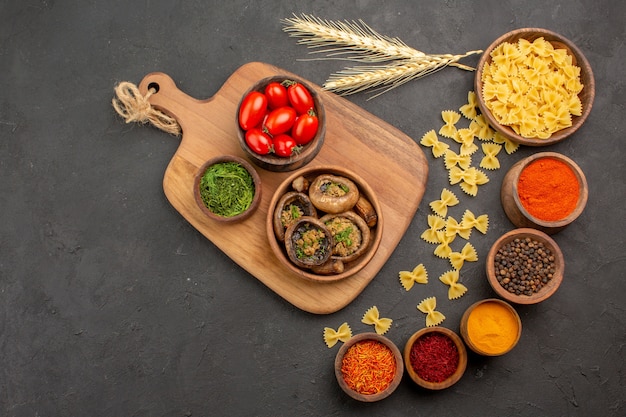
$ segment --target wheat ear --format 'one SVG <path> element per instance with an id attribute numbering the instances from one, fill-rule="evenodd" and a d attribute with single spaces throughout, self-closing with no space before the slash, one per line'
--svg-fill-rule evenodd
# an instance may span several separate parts
<path id="1" fill-rule="evenodd" d="M 474 68 L 458 63 L 460 59 L 470 55 L 482 53 L 482 50 L 470 51 L 462 55 L 440 54 L 427 54 L 410 47 L 401 40 L 383 35 L 377 32 L 361 20 L 357 22 L 323 20 L 316 17 L 304 14 L 297 16 L 291 18 L 283 19 L 284 31 L 299 39 L 298 43 L 314 49 L 319 48 L 315 53 L 326 54 L 321 59 L 337 59 L 361 62 L 377 63 L 390 62 L 384 65 L 350 67 L 331 75 L 324 85 L 325 89 L 345 95 L 352 94 L 372 88 L 388 86 L 379 95 L 408 81 L 425 76 L 448 66 L 453 66 L 473 72 Z"/>

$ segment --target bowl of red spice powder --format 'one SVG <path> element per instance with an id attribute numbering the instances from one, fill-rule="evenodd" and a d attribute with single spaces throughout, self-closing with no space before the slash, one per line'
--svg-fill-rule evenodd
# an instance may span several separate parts
<path id="1" fill-rule="evenodd" d="M 511 167 L 503 179 L 501 187 L 501 203 L 508 218 L 517 227 L 528 227 L 537 229 L 549 234 L 557 233 L 577 219 L 583 211 L 586 205 L 588 197 L 588 187 L 585 175 L 579 166 L 571 159 L 559 153 L 553 152 L 541 152 L 532 155 L 518 162 Z"/>
<path id="2" fill-rule="evenodd" d="M 336 356 L 335 363 L 335 372 L 338 383 L 344 392 L 354 399 L 364 402 L 374 402 L 386 398 L 393 393 L 401 382 L 404 371 L 404 366 L 401 353 L 395 344 L 387 338 L 376 333 L 368 332 L 355 335 L 342 345 Z"/>
<path id="3" fill-rule="evenodd" d="M 404 349 L 404 355 L 405 367 L 410 377 L 417 385 L 430 390 L 439 390 L 447 388 L 459 381 L 465 372 L 467 364 L 467 354 L 465 346 L 459 336 L 452 330 L 438 326 L 422 328 L 412 335 L 407 342 Z"/>
<path id="4" fill-rule="evenodd" d="M 563 279 L 564 271 L 564 258 L 561 250 L 558 245 L 547 233 L 531 228 L 518 228 L 504 234 L 494 242 L 486 258 L 486 272 L 488 281 L 494 291 L 503 299 L 516 304 L 535 304 L 543 301 L 552 296 L 558 289 Z"/>

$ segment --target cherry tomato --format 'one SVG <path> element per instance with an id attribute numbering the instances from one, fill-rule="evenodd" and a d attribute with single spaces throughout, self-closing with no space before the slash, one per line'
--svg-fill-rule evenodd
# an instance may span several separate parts
<path id="1" fill-rule="evenodd" d="M 293 107 L 285 106 L 271 111 L 268 116 L 265 122 L 265 126 L 268 132 L 273 136 L 281 134 L 286 132 L 290 130 L 294 123 L 297 116 L 296 111 Z"/>
<path id="2" fill-rule="evenodd" d="M 287 88 L 281 84 L 277 82 L 271 82 L 266 86 L 265 90 L 265 94 L 267 98 L 268 102 L 268 107 L 271 109 L 275 109 L 280 107 L 289 106 L 289 101 L 287 95 Z"/>
<path id="3" fill-rule="evenodd" d="M 265 95 L 256 91 L 252 91 L 243 99 L 239 111 L 239 116 L 238 118 L 241 129 L 248 130 L 258 125 L 263 120 L 267 107 L 267 99 Z"/>
<path id="4" fill-rule="evenodd" d="M 287 90 L 288 99 L 291 104 L 291 106 L 295 108 L 298 114 L 303 114 L 307 113 L 310 109 L 314 108 L 314 101 L 311 94 L 307 88 L 303 85 L 299 83 L 292 81 L 286 81 L 285 83 L 288 85 Z"/>
<path id="5" fill-rule="evenodd" d="M 258 128 L 252 128 L 246 132 L 245 137 L 246 144 L 250 147 L 251 150 L 257 154 L 261 155 L 265 155 L 273 151 L 273 143 L 271 138 L 264 132 Z"/>
<path id="6" fill-rule="evenodd" d="M 276 155 L 283 157 L 289 157 L 298 152 L 299 148 L 295 140 L 290 136 L 286 134 L 281 134 L 274 137 L 274 151 Z"/>
<path id="7" fill-rule="evenodd" d="M 298 145 L 304 145 L 310 142 L 314 138 L 318 131 L 319 121 L 313 110 L 310 110 L 308 113 L 298 116 L 292 128 L 291 135 Z"/>

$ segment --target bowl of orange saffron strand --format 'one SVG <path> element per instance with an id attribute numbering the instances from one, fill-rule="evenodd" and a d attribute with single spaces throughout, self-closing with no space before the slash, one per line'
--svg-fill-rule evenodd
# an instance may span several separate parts
<path id="1" fill-rule="evenodd" d="M 553 152 L 540 152 L 532 155 L 518 162 L 511 167 L 503 179 L 501 187 L 501 203 L 508 218 L 517 227 L 528 227 L 537 229 L 549 234 L 557 233 L 569 225 L 580 216 L 586 205 L 588 198 L 588 186 L 585 175 L 579 166 L 571 159 L 559 153 Z"/>
<path id="2" fill-rule="evenodd" d="M 338 383 L 344 392 L 354 399 L 364 402 L 373 402 L 381 400 L 392 394 L 401 382 L 404 370 L 404 366 L 401 353 L 395 344 L 389 339 L 376 333 L 370 332 L 355 335 L 340 347 L 335 360 L 335 373 Z"/>
<path id="3" fill-rule="evenodd" d="M 521 335 L 522 327 L 520 317 L 514 308 L 508 303 L 500 299 L 492 298 L 478 301 L 470 306 L 462 316 L 460 327 L 461 334 L 468 347 L 477 354 L 485 356 L 501 356 L 512 350 L 518 342 Z"/>
<path id="4" fill-rule="evenodd" d="M 467 362 L 467 352 L 462 340 L 455 332 L 444 327 L 435 326 L 423 328 L 412 335 L 405 345 L 404 354 L 405 367 L 410 377 L 417 385 L 430 390 L 440 390 L 450 387 L 460 380 L 466 370 Z"/>

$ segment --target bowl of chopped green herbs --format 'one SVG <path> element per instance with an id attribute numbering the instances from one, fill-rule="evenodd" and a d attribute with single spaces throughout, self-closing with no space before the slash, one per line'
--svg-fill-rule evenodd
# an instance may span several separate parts
<path id="1" fill-rule="evenodd" d="M 247 219 L 256 209 L 259 205 L 261 196 L 261 181 L 259 175 L 249 162 L 240 157 L 229 155 L 225 155 L 209 159 L 198 171 L 194 183 L 194 194 L 196 202 L 203 213 L 212 219 L 223 222 L 235 222 Z"/>

